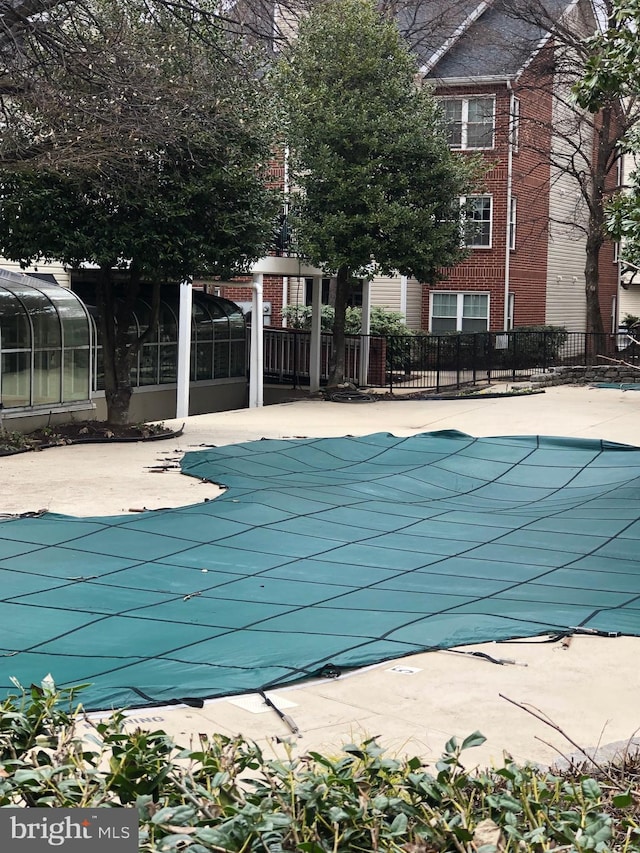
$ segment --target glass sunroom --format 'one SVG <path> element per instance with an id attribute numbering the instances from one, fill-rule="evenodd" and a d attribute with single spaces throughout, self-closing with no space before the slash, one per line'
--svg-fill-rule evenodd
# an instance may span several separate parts
<path id="1" fill-rule="evenodd" d="M 198 291 L 193 291 L 191 336 L 190 379 L 192 383 L 217 381 L 236 381 L 246 379 L 246 324 L 241 308 L 228 300 Z M 175 288 L 165 287 L 161 297 L 157 329 L 149 341 L 143 344 L 131 369 L 131 385 L 135 388 L 175 385 L 177 378 L 177 367 L 179 304 Z M 104 373 L 100 330 L 97 322 L 94 295 L 84 290 L 82 295 L 87 301 L 93 327 L 96 357 L 93 390 L 98 393 L 104 390 Z M 133 341 L 148 328 L 152 312 L 150 295 L 143 295 L 135 301 L 129 320 L 129 334 Z"/>
<path id="2" fill-rule="evenodd" d="M 0 401 L 3 409 L 22 409 L 44 407 L 49 409 L 90 400 L 91 323 L 87 310 L 79 298 L 68 289 L 36 278 L 0 269 Z"/>
<path id="3" fill-rule="evenodd" d="M 24 430 L 63 420 L 71 413 L 85 412 L 90 419 L 104 420 L 107 414 L 104 386 L 103 356 L 95 304 L 95 284 L 84 270 L 71 285 L 72 289 L 33 276 L 0 269 L 0 429 L 4 416 Z M 246 407 L 247 383 L 246 326 L 241 308 L 228 300 L 196 290 L 193 294 L 191 332 L 190 415 Z M 134 390 L 129 413 L 132 421 L 159 420 L 176 416 L 178 358 L 179 294 L 176 286 L 168 285 L 162 287 L 159 322 L 156 331 L 142 346 L 132 367 L 130 380 Z M 151 290 L 144 287 L 128 318 L 128 331 L 133 341 L 148 327 L 151 316 Z"/>

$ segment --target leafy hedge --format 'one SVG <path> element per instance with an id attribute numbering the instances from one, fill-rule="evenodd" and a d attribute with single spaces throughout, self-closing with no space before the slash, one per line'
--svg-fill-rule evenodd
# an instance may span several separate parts
<path id="1" fill-rule="evenodd" d="M 51 680 L 24 690 L 0 703 L 0 806 L 136 806 L 140 814 L 140 851 L 257 851 L 318 853 L 368 851 L 487 853 L 514 851 L 537 853 L 548 850 L 640 852 L 637 769 L 630 765 L 606 771 L 600 780 L 575 769 L 559 775 L 529 766 L 520 767 L 507 758 L 502 768 L 484 772 L 468 772 L 461 762 L 461 752 L 484 742 L 482 734 L 474 733 L 460 743 L 453 737 L 445 746 L 441 759 L 430 769 L 419 757 L 399 758 L 387 754 L 375 739 L 345 746 L 339 755 L 329 756 L 314 752 L 298 754 L 293 742 L 284 743 L 282 758 L 267 758 L 257 744 L 217 734 L 199 736 L 199 743 L 182 749 L 164 731 L 124 731 L 125 716 L 119 712 L 81 733 L 79 725 L 87 722 L 78 703 L 78 689 L 57 691 Z"/>
<path id="2" fill-rule="evenodd" d="M 567 343 L 568 333 L 564 327 L 546 326 L 529 326 L 516 328 L 511 332 L 484 332 L 468 333 L 452 332 L 440 334 L 418 334 L 410 338 L 388 337 L 387 345 L 393 352 L 404 348 L 408 353 L 407 360 L 413 370 L 469 370 L 545 368 L 558 363 L 562 347 Z"/>

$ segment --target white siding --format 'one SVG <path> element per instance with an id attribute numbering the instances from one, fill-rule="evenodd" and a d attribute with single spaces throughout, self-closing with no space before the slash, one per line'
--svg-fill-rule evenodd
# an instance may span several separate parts
<path id="1" fill-rule="evenodd" d="M 58 284 L 66 287 L 70 287 L 70 277 L 69 273 L 61 263 L 52 263 L 50 264 L 42 263 L 26 268 L 22 268 L 19 263 L 0 258 L 0 267 L 15 273 L 22 273 L 27 275 L 31 273 L 42 273 L 54 275 Z"/>
<path id="2" fill-rule="evenodd" d="M 401 279 L 399 275 L 397 276 L 375 276 L 371 283 L 371 302 L 372 306 L 382 307 L 395 312 L 400 312 L 401 308 Z"/>
<path id="3" fill-rule="evenodd" d="M 305 278 L 298 278 L 290 277 L 288 284 L 288 305 L 305 305 Z"/>
<path id="4" fill-rule="evenodd" d="M 399 274 L 394 276 L 377 276 L 372 280 L 371 289 L 371 298 L 372 306 L 381 307 L 394 312 L 402 313 L 402 278 Z M 416 330 L 421 329 L 422 285 L 414 278 L 408 278 L 406 285 L 406 308 L 405 317 L 408 328 Z"/>
<path id="5" fill-rule="evenodd" d="M 619 311 L 618 316 L 621 324 L 626 315 L 632 315 L 636 317 L 640 317 L 640 283 L 628 286 L 627 289 L 621 287 L 619 294 Z"/>
<path id="6" fill-rule="evenodd" d="M 588 159 L 591 155 L 594 134 L 586 122 L 577 122 L 575 108 L 567 108 L 563 102 L 568 93 L 565 87 L 556 87 L 561 97 L 554 98 L 553 111 L 554 132 L 552 136 L 551 175 L 549 210 L 549 231 L 547 255 L 547 278 L 545 318 L 547 324 L 562 325 L 573 331 L 585 330 L 586 314 L 585 283 L 584 271 L 586 234 L 576 224 L 585 222 L 587 212 L 576 179 L 562 170 L 562 163 L 575 154 L 573 143 L 566 140 L 579 138 L 582 155 Z"/>
<path id="7" fill-rule="evenodd" d="M 401 313 L 401 276 L 375 276 L 371 283 L 371 306 L 381 307 L 394 312 Z M 421 329 L 422 286 L 416 279 L 410 278 L 407 283 L 406 308 L 406 321 L 409 328 L 417 330 Z M 292 305 L 304 304 L 305 286 L 303 278 L 289 278 L 288 302 Z"/>
<path id="8" fill-rule="evenodd" d="M 620 324 L 627 314 L 640 317 L 640 271 L 634 272 L 628 268 L 622 268 L 622 282 L 625 286 L 619 287 L 619 297 L 618 316 Z M 623 159 L 622 185 L 628 187 L 631 182 L 631 173 L 639 169 L 635 158 L 632 154 L 626 153 Z M 621 254 L 624 258 L 624 243 L 621 247 Z"/>
<path id="9" fill-rule="evenodd" d="M 566 326 L 569 330 L 582 331 L 586 329 L 586 304 L 584 275 L 586 234 L 578 225 L 586 225 L 588 213 L 577 182 L 576 172 L 582 170 L 588 173 L 593 152 L 594 136 L 590 118 L 587 113 L 579 114 L 570 89 L 575 81 L 575 69 L 581 61 L 565 49 L 559 48 L 557 65 L 558 71 L 554 81 L 553 130 L 551 146 L 551 167 L 546 315 L 546 323 Z M 563 23 L 578 35 L 589 36 L 598 29 L 591 3 L 580 0 L 564 15 Z M 573 176 L 562 171 L 563 163 L 573 170 Z"/>
<path id="10" fill-rule="evenodd" d="M 422 329 L 422 297 L 423 289 L 422 284 L 414 278 L 409 278 L 407 284 L 407 300 L 406 323 L 409 328 L 418 331 Z"/>

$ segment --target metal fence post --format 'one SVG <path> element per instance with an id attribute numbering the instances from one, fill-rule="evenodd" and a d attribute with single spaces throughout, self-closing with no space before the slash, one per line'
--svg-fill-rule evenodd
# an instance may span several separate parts
<path id="1" fill-rule="evenodd" d="M 473 366 L 472 371 L 472 380 L 474 385 L 476 384 L 477 376 L 477 341 L 478 335 L 473 333 L 472 338 L 472 362 Z"/>

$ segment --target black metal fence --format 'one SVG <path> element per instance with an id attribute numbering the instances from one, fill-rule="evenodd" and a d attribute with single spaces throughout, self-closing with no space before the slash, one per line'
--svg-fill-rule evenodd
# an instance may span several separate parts
<path id="1" fill-rule="evenodd" d="M 403 388 L 440 390 L 472 383 L 523 379 L 536 372 L 563 365 L 586 365 L 606 363 L 606 358 L 627 358 L 619 336 L 549 329 L 538 331 L 525 331 L 469 333 L 453 333 L 441 335 L 371 336 L 347 336 L 345 379 L 372 387 L 387 387 L 391 390 Z M 310 346 L 310 333 L 305 331 L 265 328 L 264 333 L 264 377 L 267 382 L 305 386 L 309 384 Z M 331 334 L 322 333 L 320 383 L 327 383 L 332 342 Z M 361 353 L 367 351 L 367 382 L 361 383 Z M 369 344 L 363 348 L 363 341 Z"/>
<path id="2" fill-rule="evenodd" d="M 386 341 L 387 386 L 392 387 L 436 388 L 449 387 L 482 381 L 515 380 L 560 365 L 589 365 L 603 362 L 600 356 L 615 357 L 616 336 L 558 330 L 514 331 L 503 333 L 488 332 L 484 333 L 389 337 Z"/>
<path id="3" fill-rule="evenodd" d="M 310 378 L 310 332 L 305 330 L 287 329 L 280 329 L 265 327 L 264 334 L 263 372 L 265 381 L 277 384 L 308 385 Z M 361 336 L 347 336 L 345 359 L 346 380 L 359 384 L 359 372 Z M 322 384 L 326 383 L 329 375 L 329 365 L 332 348 L 332 334 L 323 332 L 321 336 L 320 375 Z"/>

